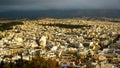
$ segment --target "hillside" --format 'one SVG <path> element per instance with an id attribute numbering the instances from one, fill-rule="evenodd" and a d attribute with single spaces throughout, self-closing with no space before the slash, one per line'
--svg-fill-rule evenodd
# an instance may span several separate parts
<path id="1" fill-rule="evenodd" d="M 46 61 L 48 65 L 48 68 L 52 64 L 55 64 L 53 68 L 56 68 L 57 63 L 58 64 L 62 67 L 69 67 L 88 68 L 100 68 L 100 67 L 104 68 L 111 67 L 109 68 L 115 67 L 119 68 L 120 66 L 120 27 L 120 23 L 118 20 L 117 22 L 113 21 L 92 20 L 86 19 L 73 18 L 61 19 L 47 18 L 43 18 L 45 19 L 31 20 L 9 20 L 5 21 L 5 20 L 0 21 L 0 62 L 4 63 L 4 65 L 0 64 L 4 68 L 5 63 L 8 63 L 8 67 L 10 66 L 9 63 L 10 62 L 14 64 L 21 62 L 23 63 L 27 63 L 27 64 L 23 66 L 31 65 L 33 63 L 36 65 L 38 64 L 39 68 L 40 68 L 42 62 L 40 62 L 41 60 L 45 63 Z M 34 57 L 40 58 L 35 64 L 36 58 L 34 61 Z M 26 62 L 20 61 L 18 60 L 24 60 L 28 62 Z M 45 60 L 40 59 L 42 58 L 41 57 L 45 59 Z M 55 63 L 51 61 L 56 61 Z M 22 66 L 22 64 L 19 65 Z M 43 65 L 44 68 L 44 64 L 43 63 Z M 48 63 L 47 60 L 49 61 Z"/>

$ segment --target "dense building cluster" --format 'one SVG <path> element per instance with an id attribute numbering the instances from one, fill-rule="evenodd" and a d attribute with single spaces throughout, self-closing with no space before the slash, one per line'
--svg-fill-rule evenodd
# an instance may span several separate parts
<path id="1" fill-rule="evenodd" d="M 33 57 L 43 57 L 44 59 L 48 59 L 55 60 L 61 67 L 66 68 L 68 67 L 79 68 L 119 68 L 120 66 L 120 26 L 119 28 L 120 23 L 115 23 L 103 21 L 90 21 L 78 19 L 43 19 L 39 20 L 30 20 L 22 21 L 22 24 L 10 26 L 12 28 L 10 29 L 3 30 L 1 26 L 0 37 L 0 63 L 3 62 L 11 62 L 15 63 L 19 62 L 18 60 L 20 59 L 28 61 L 32 61 L 33 59 Z"/>

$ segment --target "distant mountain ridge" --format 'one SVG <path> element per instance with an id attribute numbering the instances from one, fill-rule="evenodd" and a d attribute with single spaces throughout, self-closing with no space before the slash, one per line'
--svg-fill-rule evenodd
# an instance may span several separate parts
<path id="1" fill-rule="evenodd" d="M 40 17 L 44 17 L 59 18 L 69 18 L 84 17 L 100 17 L 115 18 L 120 18 L 120 10 L 114 10 L 108 9 L 110 10 L 98 9 L 83 9 L 79 10 L 29 10 L 25 11 L 21 10 L 17 11 L 19 10 L 8 11 L 0 12 L 0 18 L 16 19 L 23 18 L 31 18 L 32 19 Z"/>

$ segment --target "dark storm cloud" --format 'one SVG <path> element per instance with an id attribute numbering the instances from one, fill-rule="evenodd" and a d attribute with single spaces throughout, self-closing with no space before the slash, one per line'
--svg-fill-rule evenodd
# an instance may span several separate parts
<path id="1" fill-rule="evenodd" d="M 120 9 L 120 0 L 0 0 L 0 9 L 5 10 L 28 10 L 43 9 Z"/>
<path id="2" fill-rule="evenodd" d="M 20 4 L 25 4 L 36 3 L 40 2 L 38 3 L 50 2 L 55 1 L 57 0 L 0 0 L 0 5 L 10 5 L 17 4 L 15 5 Z"/>

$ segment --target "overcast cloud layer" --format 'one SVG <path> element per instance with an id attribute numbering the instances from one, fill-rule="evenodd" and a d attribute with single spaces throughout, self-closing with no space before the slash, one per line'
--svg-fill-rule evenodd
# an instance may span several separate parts
<path id="1" fill-rule="evenodd" d="M 55 9 L 120 9 L 120 0 L 0 0 L 0 11 L 11 10 L 40 10 Z"/>

